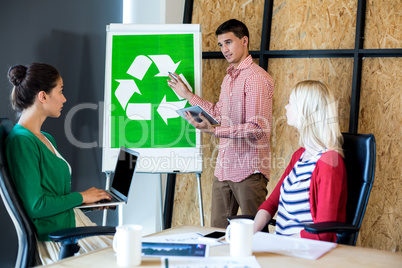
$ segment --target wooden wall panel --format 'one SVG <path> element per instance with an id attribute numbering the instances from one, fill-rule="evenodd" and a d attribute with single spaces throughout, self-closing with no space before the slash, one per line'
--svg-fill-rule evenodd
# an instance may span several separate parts
<path id="1" fill-rule="evenodd" d="M 212 1 L 204 0 L 194 0 L 192 23 L 201 24 L 203 39 L 203 51 L 219 51 L 219 47 L 217 45 L 217 41 L 215 33 L 217 27 L 222 23 L 233 18 L 237 19 L 245 23 L 249 29 L 250 39 L 250 50 L 259 50 L 260 48 L 262 24 L 263 18 L 264 0 L 216 0 Z"/>
<path id="2" fill-rule="evenodd" d="M 401 182 L 402 174 L 401 159 L 402 143 L 401 139 L 402 135 L 402 58 L 366 58 L 363 62 L 363 72 L 360 104 L 359 133 L 373 133 L 376 140 L 376 166 L 374 183 L 358 240 L 358 245 L 399 252 L 402 252 L 402 201 Z"/>
<path id="3" fill-rule="evenodd" d="M 196 174 L 178 174 L 176 184 L 176 192 L 174 204 L 172 226 L 180 226 L 186 224 L 200 224 L 200 219 L 198 207 Z M 219 139 L 207 134 L 202 134 L 203 154 L 203 171 L 201 175 L 202 196 L 203 200 L 204 218 L 205 225 L 210 227 L 211 203 L 211 198 L 212 184 L 216 160 L 218 149 Z M 203 60 L 202 90 L 204 99 L 215 103 L 219 100 L 220 86 L 225 75 L 228 64 L 224 58 L 219 60 Z"/>
<path id="4" fill-rule="evenodd" d="M 314 0 L 301 0 L 297 1 L 277 0 L 274 3 L 270 50 L 323 49 L 354 49 L 355 27 L 357 0 L 320 1 Z"/>
<path id="5" fill-rule="evenodd" d="M 368 0 L 366 4 L 366 17 L 364 49 L 389 48 L 402 48 L 402 0 Z"/>

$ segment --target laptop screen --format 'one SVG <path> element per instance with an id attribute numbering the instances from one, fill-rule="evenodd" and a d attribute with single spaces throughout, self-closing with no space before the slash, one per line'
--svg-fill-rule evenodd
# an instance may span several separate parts
<path id="1" fill-rule="evenodd" d="M 113 180 L 111 187 L 111 192 L 112 192 L 125 200 L 127 199 L 131 183 L 134 176 L 136 166 L 139 155 L 137 152 L 130 150 L 126 148 L 122 147 L 120 150 L 115 169 Z"/>

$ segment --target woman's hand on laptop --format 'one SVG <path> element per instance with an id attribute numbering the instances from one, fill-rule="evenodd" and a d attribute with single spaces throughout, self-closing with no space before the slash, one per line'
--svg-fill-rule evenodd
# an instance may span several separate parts
<path id="1" fill-rule="evenodd" d="M 111 197 L 109 193 L 108 194 L 105 190 L 94 188 L 96 187 L 93 187 L 83 192 L 80 192 L 80 193 L 83 197 L 83 203 L 93 203 L 103 199 L 106 199 L 111 200 Z"/>
<path id="2" fill-rule="evenodd" d="M 103 210 L 107 209 L 112 210 L 116 210 L 116 206 L 105 206 L 103 207 L 96 207 L 90 208 L 92 211 Z"/>

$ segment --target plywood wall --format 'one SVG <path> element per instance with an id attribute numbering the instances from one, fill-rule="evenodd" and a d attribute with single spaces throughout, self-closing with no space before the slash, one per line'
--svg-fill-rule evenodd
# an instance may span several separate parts
<path id="1" fill-rule="evenodd" d="M 401 108 L 401 58 L 366 58 L 363 65 L 361 106 L 359 122 L 359 133 L 374 133 L 377 141 L 377 161 L 375 182 L 357 245 L 400 252 L 402 248 L 402 229 L 400 224 L 402 216 L 402 198 L 401 163 L 400 158 L 402 129 Z M 339 120 L 342 131 L 348 131 L 353 68 L 353 58 L 303 58 L 301 59 L 269 59 L 268 71 L 275 81 L 275 89 L 273 99 L 273 126 L 271 139 L 272 155 L 272 172 L 268 188 L 269 194 L 278 181 L 294 150 L 298 148 L 298 134 L 295 129 L 286 125 L 285 108 L 292 86 L 299 81 L 306 79 L 318 79 L 328 84 L 335 93 L 339 101 Z M 322 49 L 354 49 L 357 0 L 322 1 L 318 0 L 301 0 L 295 1 L 275 0 L 274 5 L 270 50 Z M 193 23 L 201 23 L 203 38 L 203 51 L 219 51 L 214 32 L 221 23 L 230 18 L 236 18 L 246 23 L 250 31 L 250 50 L 259 50 L 264 4 L 264 0 L 215 0 L 194 0 Z M 365 48 L 402 48 L 401 17 L 402 0 L 367 0 Z M 200 224 L 198 205 L 196 177 L 194 174 L 178 175 L 173 218 L 173 226 L 188 224 Z M 212 181 L 219 140 L 204 134 L 202 139 L 204 146 L 204 170 L 201 177 L 202 185 L 205 225 L 209 226 L 210 216 Z M 215 103 L 219 97 L 221 81 L 226 73 L 227 62 L 222 59 L 203 60 L 203 98 Z"/>
<path id="2" fill-rule="evenodd" d="M 402 36 L 402 0 L 367 0 L 366 5 L 366 20 L 364 49 L 387 48 L 401 48 Z"/>
<path id="3" fill-rule="evenodd" d="M 402 226 L 401 222 L 402 214 L 402 173 L 400 153 L 402 149 L 402 111 L 401 107 L 402 73 L 402 58 L 364 58 L 363 63 L 359 121 L 359 133 L 374 133 L 376 141 L 376 166 L 374 183 L 366 212 L 357 244 L 363 246 L 387 250 L 395 252 L 402 252 Z M 369 49 L 402 48 L 402 0 L 367 0 L 364 48 Z"/>
<path id="4" fill-rule="evenodd" d="M 195 174 L 188 174 L 182 175 L 178 174 L 176 182 L 176 191 L 173 212 L 173 217 L 172 226 L 179 226 L 187 224 L 196 224 L 200 225 L 200 215 L 197 196 L 197 182 Z M 219 139 L 207 134 L 202 134 L 203 164 L 203 171 L 201 177 L 202 195 L 203 199 L 204 219 L 207 226 L 210 226 L 211 204 L 211 195 L 214 170 L 218 149 Z M 226 72 L 227 64 L 226 60 L 203 60 L 202 69 L 203 67 L 202 84 L 203 92 L 202 97 L 207 100 L 216 103 L 219 98 L 221 81 Z"/>
<path id="5" fill-rule="evenodd" d="M 201 24 L 201 28 L 203 35 L 203 51 L 218 51 L 217 41 L 215 33 L 218 26 L 225 21 L 234 18 L 246 22 L 249 30 L 250 38 L 250 50 L 259 50 L 261 40 L 262 22 L 264 6 L 264 0 L 194 0 L 192 23 L 196 23 Z"/>
<path id="6" fill-rule="evenodd" d="M 401 139 L 402 133 L 402 58 L 366 58 L 363 62 L 363 76 L 360 106 L 359 127 L 359 133 L 373 133 L 376 140 L 377 158 L 374 184 L 358 240 L 359 245 L 393 251 L 402 252 L 402 189 L 401 182 L 402 174 L 401 159 L 402 143 Z"/>
<path id="7" fill-rule="evenodd" d="M 357 0 L 324 1 L 304 0 L 295 1 L 281 0 L 276 0 L 274 4 L 270 50 L 285 50 L 308 49 L 349 49 L 354 47 L 354 38 Z"/>

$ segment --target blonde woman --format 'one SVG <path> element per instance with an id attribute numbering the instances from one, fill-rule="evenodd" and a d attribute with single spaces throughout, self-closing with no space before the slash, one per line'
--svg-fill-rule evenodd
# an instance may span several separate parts
<path id="1" fill-rule="evenodd" d="M 304 231 L 303 225 L 308 224 L 329 221 L 337 221 L 344 222 L 346 217 L 347 181 L 342 148 L 343 140 L 337 119 L 337 107 L 334 97 L 325 84 L 319 81 L 307 80 L 298 83 L 291 92 L 286 108 L 287 123 L 296 128 L 300 134 L 299 142 L 301 147 L 293 155 L 291 160 L 279 182 L 267 200 L 261 205 L 255 218 L 254 231 L 259 232 L 278 211 L 275 234 L 336 242 L 336 237 L 335 233 L 313 234 Z"/>

